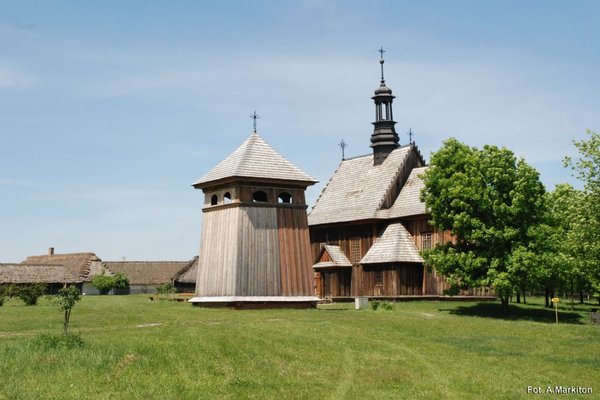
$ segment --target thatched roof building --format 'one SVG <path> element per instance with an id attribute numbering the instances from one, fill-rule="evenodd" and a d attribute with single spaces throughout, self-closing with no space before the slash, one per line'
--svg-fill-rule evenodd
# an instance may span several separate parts
<path id="1" fill-rule="evenodd" d="M 194 292 L 196 284 L 198 269 L 198 261 L 199 257 L 197 256 L 190 260 L 187 265 L 177 272 L 173 277 L 173 282 L 175 286 L 179 292 Z"/>
<path id="2" fill-rule="evenodd" d="M 22 264 L 33 265 L 60 265 L 65 267 L 83 281 L 88 281 L 92 279 L 91 269 L 92 263 L 96 261 L 101 261 L 99 257 L 95 254 L 90 252 L 57 254 L 54 253 L 54 248 L 50 248 L 47 255 L 29 256 Z"/>
<path id="3" fill-rule="evenodd" d="M 191 261 L 108 261 L 100 263 L 103 269 L 109 274 L 123 273 L 129 280 L 130 284 L 130 293 L 154 293 L 156 290 L 156 286 L 173 281 L 174 275 L 187 266 Z"/>
<path id="4" fill-rule="evenodd" d="M 65 284 L 82 283 L 81 278 L 62 265 L 35 265 L 13 264 L 0 264 L 0 284 L 30 284 L 34 283 L 55 284 Z"/>

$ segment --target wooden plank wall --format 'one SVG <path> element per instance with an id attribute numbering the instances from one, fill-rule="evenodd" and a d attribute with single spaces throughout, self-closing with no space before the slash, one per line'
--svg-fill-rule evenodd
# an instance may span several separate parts
<path id="1" fill-rule="evenodd" d="M 397 265 L 382 267 L 361 267 L 355 268 L 353 272 L 355 273 L 353 281 L 355 289 L 359 296 L 385 296 L 408 295 L 422 295 L 423 271 L 422 266 L 415 264 L 395 264 Z M 375 285 L 375 277 L 376 271 L 381 271 L 383 278 L 383 283 L 381 286 Z"/>
<path id="2" fill-rule="evenodd" d="M 326 243 L 339 246 L 346 256 L 352 261 L 351 256 L 350 241 L 355 238 L 360 238 L 360 258 L 362 258 L 371 247 L 375 239 L 383 227 L 383 224 L 367 224 L 351 226 L 343 226 L 324 228 L 314 228 L 310 230 L 310 239 L 313 262 L 319 256 L 321 243 Z"/>
<path id="3" fill-rule="evenodd" d="M 276 209 L 264 207 L 232 207 L 204 213 L 196 292 L 196 296 L 281 296 L 281 278 L 279 268 L 279 250 Z"/>
<path id="4" fill-rule="evenodd" d="M 239 241 L 238 221 L 240 217 L 240 208 L 228 208 L 215 212 L 204 212 L 203 219 L 196 290 L 196 296 L 222 296 L 233 295 L 237 292 L 235 285 L 237 274 L 238 246 L 230 245 Z"/>
<path id="5" fill-rule="evenodd" d="M 306 210 L 302 208 L 289 208 L 284 206 L 277 208 L 278 239 L 279 245 L 279 254 L 281 273 L 281 295 L 286 296 L 315 296 L 315 286 L 313 278 L 312 264 L 313 258 L 310 249 L 310 242 Z"/>
<path id="6" fill-rule="evenodd" d="M 277 209 L 269 207 L 240 207 L 240 217 L 238 221 L 239 237 L 238 243 L 239 249 L 237 263 L 239 272 L 236 278 L 236 296 L 281 296 L 281 283 L 278 234 L 277 225 Z M 225 246 L 232 244 L 225 242 Z"/>

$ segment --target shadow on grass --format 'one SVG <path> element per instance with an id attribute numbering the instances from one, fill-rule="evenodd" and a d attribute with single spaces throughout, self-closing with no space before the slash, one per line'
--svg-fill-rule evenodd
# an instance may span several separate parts
<path id="1" fill-rule="evenodd" d="M 509 305 L 507 313 L 503 312 L 501 304 L 485 302 L 472 305 L 467 305 L 451 308 L 439 309 L 439 311 L 448 313 L 454 315 L 490 318 L 517 321 L 530 321 L 546 323 L 554 323 L 556 322 L 554 309 L 548 309 L 541 307 L 523 306 Z M 578 324 L 584 324 L 584 318 L 580 313 L 559 309 L 559 323 Z"/>

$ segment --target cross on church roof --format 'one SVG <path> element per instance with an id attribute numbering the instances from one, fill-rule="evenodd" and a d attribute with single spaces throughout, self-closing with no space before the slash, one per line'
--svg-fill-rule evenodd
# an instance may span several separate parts
<path id="1" fill-rule="evenodd" d="M 256 109 L 251 116 L 249 117 L 253 119 L 253 130 L 255 134 L 257 131 L 257 119 L 261 118 L 260 117 L 256 112 Z"/>
<path id="2" fill-rule="evenodd" d="M 385 81 L 384 80 L 384 76 L 383 63 L 384 65 L 383 53 L 386 52 L 383 48 L 382 45 L 381 47 L 378 51 L 381 55 L 380 63 L 381 67 L 381 80 L 382 86 Z"/>
<path id="3" fill-rule="evenodd" d="M 413 141 L 413 137 L 414 133 L 413 135 L 412 130 L 413 129 L 409 128 L 409 132 L 407 134 L 409 137 L 409 144 L 413 144 L 414 143 Z"/>
<path id="4" fill-rule="evenodd" d="M 338 146 L 340 146 L 342 150 L 342 160 L 345 160 L 345 148 L 347 147 L 347 143 L 342 139 Z"/>

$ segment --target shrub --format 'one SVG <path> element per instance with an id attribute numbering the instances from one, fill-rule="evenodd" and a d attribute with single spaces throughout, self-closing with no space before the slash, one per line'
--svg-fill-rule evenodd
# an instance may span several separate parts
<path id="1" fill-rule="evenodd" d="M 121 272 L 118 272 L 114 275 L 115 289 L 125 289 L 129 288 L 130 284 L 130 282 L 128 278 L 125 274 Z"/>
<path id="2" fill-rule="evenodd" d="M 45 350 L 58 349 L 70 349 L 79 348 L 83 346 L 84 342 L 80 335 L 71 334 L 61 335 L 40 334 L 35 337 L 31 343 L 33 347 Z"/>
<path id="3" fill-rule="evenodd" d="M 158 286 L 157 285 L 156 290 L 159 295 L 165 295 L 170 296 L 176 292 L 176 289 L 172 282 L 167 282 Z"/>
<path id="4" fill-rule="evenodd" d="M 394 306 L 393 303 L 385 301 L 377 300 L 373 300 L 370 302 L 372 310 L 377 310 L 381 308 L 382 310 L 389 311 L 393 310 Z"/>
<path id="5" fill-rule="evenodd" d="M 371 307 L 373 310 L 377 310 L 380 306 L 381 305 L 381 301 L 379 300 L 373 300 L 369 303 L 371 303 Z"/>
<path id="6" fill-rule="evenodd" d="M 10 297 L 18 297 L 28 306 L 36 305 L 38 298 L 44 294 L 46 290 L 46 284 L 37 283 L 35 284 L 24 284 L 12 285 L 9 290 Z"/>
<path id="7" fill-rule="evenodd" d="M 115 278 L 111 276 L 105 275 L 96 275 L 92 280 L 92 285 L 99 290 L 101 295 L 105 295 L 109 293 L 111 289 L 115 288 Z"/>

